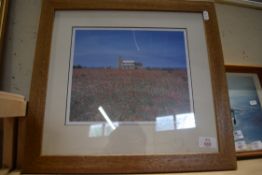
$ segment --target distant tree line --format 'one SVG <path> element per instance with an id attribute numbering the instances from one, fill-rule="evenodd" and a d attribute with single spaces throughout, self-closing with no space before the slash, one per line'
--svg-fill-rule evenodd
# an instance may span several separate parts
<path id="1" fill-rule="evenodd" d="M 88 68 L 89 69 L 115 69 L 115 67 L 108 66 L 104 67 L 88 67 L 77 64 L 78 65 L 73 65 L 73 68 L 76 69 Z M 145 67 L 142 69 L 151 70 L 163 70 L 168 71 L 179 70 L 183 70 L 187 68 L 169 68 L 153 67 Z"/>
<path id="2" fill-rule="evenodd" d="M 84 66 L 77 64 L 79 65 L 73 65 L 73 68 L 76 69 L 83 69 L 87 68 L 90 69 L 113 69 L 113 68 L 109 66 L 105 67 L 90 67 Z"/>
<path id="3" fill-rule="evenodd" d="M 84 67 L 78 64 L 79 65 L 73 65 L 74 70 L 75 69 L 79 69 L 84 68 Z"/>
<path id="4" fill-rule="evenodd" d="M 145 67 L 146 70 L 164 70 L 169 71 L 181 69 L 186 69 L 184 68 L 168 68 L 154 67 Z"/>

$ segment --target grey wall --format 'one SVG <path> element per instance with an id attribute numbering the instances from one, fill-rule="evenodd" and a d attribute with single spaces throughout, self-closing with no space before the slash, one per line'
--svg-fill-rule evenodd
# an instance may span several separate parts
<path id="1" fill-rule="evenodd" d="M 30 84 L 31 80 L 32 68 L 34 57 L 37 34 L 41 8 L 41 0 L 10 0 L 10 7 L 8 17 L 7 33 L 6 37 L 5 52 L 3 60 L 3 65 L 1 65 L 0 73 L 2 81 L 1 84 L 1 90 L 17 93 L 24 95 L 28 98 L 29 94 Z"/>
<path id="2" fill-rule="evenodd" d="M 21 94 L 26 96 L 28 100 L 29 95 L 30 85 L 35 48 L 41 5 L 41 0 L 12 0 L 10 3 L 9 20 L 7 32 L 7 37 L 4 62 L 0 71 L 3 80 L 1 89 L 7 91 Z M 262 66 L 262 10 L 258 10 L 246 8 L 227 5 L 217 4 L 216 7 L 220 32 L 225 61 L 226 64 L 251 65 Z"/>
<path id="3" fill-rule="evenodd" d="M 248 8 L 238 7 L 227 5 L 217 4 L 216 7 L 217 14 L 222 44 L 225 62 L 226 64 L 237 65 L 245 65 L 262 66 L 262 10 L 257 10 Z"/>

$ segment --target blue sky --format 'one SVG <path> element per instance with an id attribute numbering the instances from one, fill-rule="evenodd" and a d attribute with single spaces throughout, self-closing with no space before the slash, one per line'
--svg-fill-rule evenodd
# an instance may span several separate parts
<path id="1" fill-rule="evenodd" d="M 80 65 L 86 67 L 110 67 L 114 68 L 117 67 L 117 62 L 119 57 L 123 57 L 123 58 L 137 61 L 142 63 L 144 67 L 161 68 L 186 68 L 186 53 L 184 35 L 183 31 L 168 30 L 132 29 L 120 29 L 106 28 L 96 29 L 88 28 L 82 29 L 75 29 L 75 36 L 74 51 L 73 55 L 74 59 L 74 65 Z"/>

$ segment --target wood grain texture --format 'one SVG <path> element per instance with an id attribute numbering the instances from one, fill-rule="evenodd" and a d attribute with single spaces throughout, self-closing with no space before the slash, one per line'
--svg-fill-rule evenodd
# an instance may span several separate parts
<path id="1" fill-rule="evenodd" d="M 7 118 L 3 120 L 3 152 L 2 163 L 2 167 L 5 168 L 11 169 L 15 167 L 15 159 L 16 153 L 15 155 L 16 149 L 15 151 L 16 139 L 16 125 L 17 127 L 16 119 L 14 118 Z"/>
<path id="2" fill-rule="evenodd" d="M 171 173 L 167 175 L 246 175 L 250 174 L 255 175 L 261 175 L 262 167 L 261 168 L 262 160 L 262 159 L 251 159 L 249 160 L 245 160 L 237 161 L 237 166 L 239 168 L 235 171 L 226 171 L 220 172 L 222 171 L 206 172 L 199 172 L 181 173 Z M 0 175 L 19 175 L 19 172 L 17 171 L 13 172 L 9 172 L 9 170 L 3 169 L 0 170 Z M 153 174 L 156 175 L 165 175 L 162 173 L 158 174 Z M 33 175 L 32 173 L 31 175 Z M 58 173 L 57 175 L 59 175 Z M 13 174 L 14 173 L 16 174 Z"/>
<path id="3" fill-rule="evenodd" d="M 257 75 L 259 79 L 261 87 L 262 87 L 262 67 L 243 66 L 232 65 L 227 65 L 225 66 L 226 72 L 239 73 L 253 73 Z M 236 152 L 237 158 L 238 159 L 242 159 L 253 158 L 262 157 L 262 150 L 257 150 L 255 151 L 246 151 Z"/>
<path id="4" fill-rule="evenodd" d="M 233 142 L 231 121 L 229 113 L 229 107 L 224 70 L 223 57 L 214 7 L 212 3 L 186 2 L 167 0 L 99 0 L 95 1 L 75 0 L 45 0 L 43 3 L 38 36 L 33 73 L 28 114 L 25 121 L 21 122 L 19 127 L 23 129 L 21 138 L 25 138 L 24 141 L 20 139 L 18 164 L 21 165 L 23 173 L 128 173 L 173 172 L 198 171 L 204 171 L 234 169 L 236 168 L 235 155 Z M 158 156 L 154 155 L 150 156 L 41 156 L 41 147 L 43 128 L 43 123 L 46 97 L 50 48 L 55 10 L 118 10 L 141 11 L 159 11 L 182 12 L 197 12 L 202 13 L 203 9 L 209 12 L 210 20 L 204 22 L 206 33 L 211 74 L 217 125 L 219 145 L 219 153 L 215 154 L 174 155 Z"/>
<path id="5" fill-rule="evenodd" d="M 26 102 L 24 97 L 23 96 L 5 92 L 0 92 L 0 118 L 3 118 L 3 145 L 2 152 L 3 150 L 2 161 L 2 165 L 4 168 L 8 168 L 10 169 L 14 168 L 16 152 L 16 148 L 15 148 L 17 144 L 16 141 L 16 129 L 17 125 L 16 118 L 13 117 L 24 117 L 26 113 Z"/>
<path id="6" fill-rule="evenodd" d="M 26 102 L 24 97 L 22 96 L 10 93 L 8 93 L 0 91 L 0 118 L 15 117 L 24 117 L 26 113 L 26 106 L 27 102 Z"/>
<path id="7" fill-rule="evenodd" d="M 3 54 L 4 40 L 5 36 L 6 24 L 7 20 L 8 8 L 9 4 L 9 0 L 1 0 L 0 11 L 0 65 L 1 65 Z"/>

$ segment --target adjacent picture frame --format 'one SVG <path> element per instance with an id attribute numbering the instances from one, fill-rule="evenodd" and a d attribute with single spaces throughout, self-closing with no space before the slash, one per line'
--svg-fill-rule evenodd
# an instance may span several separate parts
<path id="1" fill-rule="evenodd" d="M 25 120 L 19 120 L 18 160 L 17 164 L 23 173 L 155 173 L 201 171 L 224 170 L 231 170 L 236 168 L 236 163 L 229 106 L 224 69 L 223 57 L 215 11 L 213 3 L 203 2 L 182 2 L 165 0 L 161 1 L 153 0 L 101 0 L 93 1 L 71 0 L 66 1 L 62 0 L 45 0 L 43 2 L 35 58 L 29 104 L 28 113 Z M 190 13 L 198 14 L 201 18 L 201 25 L 203 28 L 207 51 L 206 59 L 202 65 L 196 66 L 196 72 L 202 72 L 210 78 L 204 79 L 211 82 L 205 92 L 209 92 L 212 97 L 200 98 L 204 100 L 206 104 L 211 104 L 209 109 L 213 109 L 213 119 L 203 111 L 199 117 L 206 121 L 210 122 L 206 124 L 200 123 L 196 117 L 196 123 L 192 127 L 201 130 L 205 130 L 205 126 L 214 126 L 210 129 L 215 133 L 213 137 L 209 137 L 206 131 L 203 136 L 192 136 L 194 144 L 198 145 L 196 151 L 169 152 L 164 149 L 157 153 L 151 152 L 144 154 L 137 152 L 130 154 L 118 153 L 119 150 L 130 151 L 119 146 L 113 154 L 82 154 L 78 152 L 79 148 L 75 148 L 71 150 L 70 154 L 65 154 L 58 152 L 71 142 L 62 143 L 57 152 L 51 152 L 58 146 L 53 146 L 48 143 L 53 143 L 64 138 L 65 134 L 58 138 L 55 137 L 55 131 L 49 128 L 49 126 L 61 127 L 66 127 L 66 123 L 63 117 L 58 119 L 52 112 L 57 112 L 61 103 L 52 104 L 54 101 L 49 99 L 55 97 L 56 92 L 50 92 L 50 79 L 55 76 L 52 71 L 56 70 L 52 66 L 56 65 L 51 58 L 56 54 L 59 48 L 54 49 L 51 43 L 57 42 L 54 39 L 57 32 L 61 34 L 58 27 L 54 27 L 56 13 L 60 11 L 66 13 L 65 20 L 73 17 L 69 14 L 91 12 L 94 18 L 88 20 L 96 21 L 96 15 L 105 16 L 103 12 L 128 12 L 133 13 L 137 12 L 161 14 L 166 13 L 171 14 L 176 12 L 185 14 Z M 173 117 L 168 116 L 155 121 L 168 121 L 168 126 L 172 131 L 163 131 L 157 133 L 158 135 L 167 134 L 172 137 L 177 130 L 174 130 Z M 141 129 L 139 131 L 129 130 L 121 132 L 132 132 L 139 137 Z M 111 27 L 115 27 L 117 21 L 111 21 Z M 61 90 L 66 92 L 67 86 L 60 86 Z M 74 132 L 78 126 L 74 125 L 70 131 Z M 78 145 L 84 144 L 85 139 L 81 139 Z M 104 111 L 99 107 L 98 110 L 106 116 Z M 202 105 L 195 100 L 194 105 Z M 66 104 L 64 100 L 62 108 L 65 108 Z M 58 120 L 63 122 L 53 125 Z M 126 145 L 133 143 L 128 140 Z M 181 138 L 184 140 L 190 140 L 190 138 Z M 202 13 L 206 18 L 202 20 Z M 67 77 L 60 78 L 67 81 Z M 193 134 L 195 130 L 189 130 Z M 99 129 L 96 124 L 95 130 Z M 67 69 L 69 66 L 69 62 L 67 62 Z M 172 143 L 177 144 L 174 139 Z M 101 146 L 97 144 L 94 148 Z M 194 80 L 201 83 L 201 80 Z M 116 126 L 112 123 L 111 127 Z M 98 137 L 99 140 L 104 137 Z M 98 136 L 96 131 L 95 137 Z M 62 16 L 60 12 L 58 16 Z M 160 141 L 164 141 L 159 137 Z M 47 141 L 51 138 L 51 142 Z M 186 130 L 181 130 L 182 133 Z M 163 144 L 168 147 L 168 144 Z M 125 21 L 129 22 L 127 18 Z M 90 138 L 94 140 L 97 138 Z"/>
<path id="2" fill-rule="evenodd" d="M 0 162 L 2 166 L 12 167 L 13 165 L 12 158 L 11 158 L 13 153 L 12 151 L 8 151 L 4 152 L 3 149 L 10 150 L 8 149 L 12 150 L 9 145 L 9 141 L 10 143 L 12 139 L 6 139 L 6 136 L 5 138 L 4 133 L 13 133 L 14 129 L 15 123 L 14 119 L 2 119 L 0 122 L 1 138 L 0 142 L 1 146 L 0 156 L 1 158 Z M 0 0 L 0 68 L 3 68 L 3 63 L 5 39 L 6 33 L 7 23 L 9 4 L 9 0 Z M 2 81 L 0 78 L 0 83 L 1 85 Z"/>
<path id="3" fill-rule="evenodd" d="M 5 31 L 7 18 L 8 10 L 9 0 L 1 0 L 0 3 L 0 63 L 1 65 L 3 55 L 3 51 L 4 41 Z"/>
<path id="4" fill-rule="evenodd" d="M 234 132 L 236 152 L 237 158 L 240 159 L 260 157 L 262 156 L 262 133 L 261 125 L 262 121 L 262 111 L 261 107 L 262 99 L 261 93 L 262 91 L 261 87 L 262 83 L 262 67 L 241 66 L 227 65 L 226 69 L 228 84 L 230 101 L 232 118 L 234 127 Z"/>

